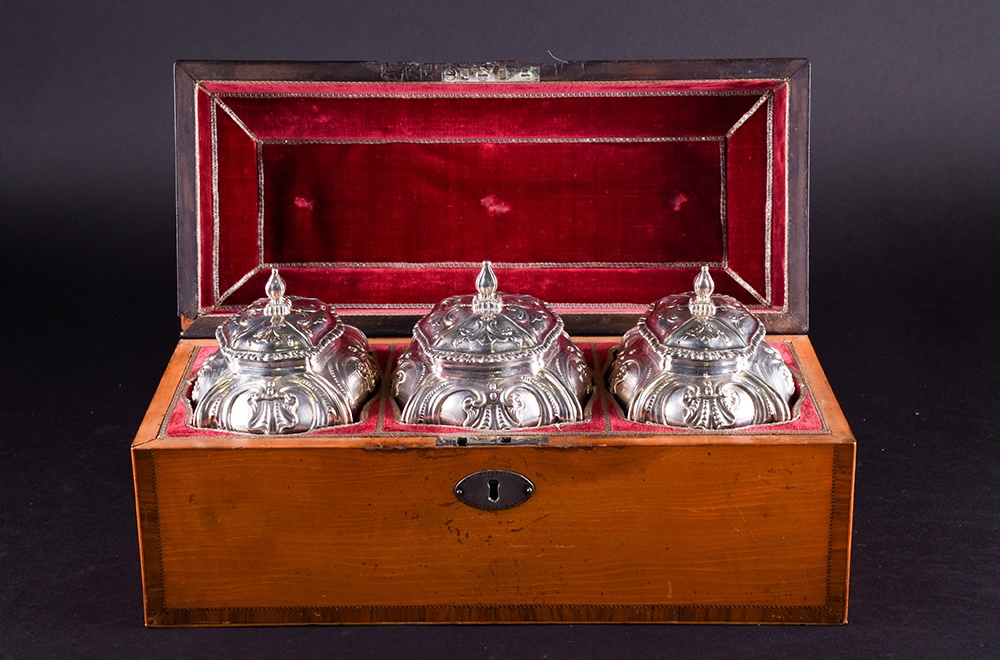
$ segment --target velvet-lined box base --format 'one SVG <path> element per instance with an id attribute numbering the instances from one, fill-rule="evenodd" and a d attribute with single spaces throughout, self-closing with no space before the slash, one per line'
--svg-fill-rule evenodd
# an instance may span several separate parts
<path id="1" fill-rule="evenodd" d="M 150 626 L 437 622 L 670 622 L 843 623 L 846 616 L 855 443 L 805 336 L 769 336 L 802 377 L 795 421 L 722 434 L 695 432 L 629 423 L 600 386 L 589 404 L 585 422 L 492 438 L 458 429 L 400 425 L 384 388 L 353 427 L 298 436 L 254 437 L 192 429 L 186 421 L 184 398 L 192 372 L 214 345 L 210 340 L 181 340 L 132 448 L 142 555 L 146 622 Z M 454 487 L 464 476 L 487 469 L 516 471 L 536 484 L 533 496 L 515 508 L 494 511 L 472 508 L 455 498 Z M 614 338 L 578 338 L 599 373 L 606 366 Z M 385 370 L 406 340 L 372 340 Z"/>

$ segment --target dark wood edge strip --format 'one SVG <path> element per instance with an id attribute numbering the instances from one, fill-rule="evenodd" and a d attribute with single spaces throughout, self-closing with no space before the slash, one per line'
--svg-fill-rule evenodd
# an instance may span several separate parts
<path id="1" fill-rule="evenodd" d="M 199 262 L 198 227 L 198 206 L 196 172 L 197 151 L 195 91 L 195 80 L 180 62 L 174 66 L 175 140 L 175 186 L 177 217 L 176 236 L 177 261 L 179 265 L 177 273 L 177 295 L 178 313 L 182 318 L 193 319 L 197 317 L 199 308 L 198 297 Z"/>
<path id="2" fill-rule="evenodd" d="M 538 65 L 542 81 L 617 81 L 666 79 L 689 80 L 715 79 L 728 80 L 753 79 L 787 79 L 796 73 L 807 61 L 800 58 L 765 58 L 761 59 L 578 61 L 564 62 L 539 62 L 533 63 L 499 60 L 484 62 L 418 63 L 408 62 L 383 63 L 368 61 L 341 62 L 189 60 L 176 62 L 195 81 L 225 80 L 232 81 L 305 81 L 440 82 L 442 72 L 446 67 L 484 64 L 515 66 Z"/>
<path id="3" fill-rule="evenodd" d="M 787 263 L 786 285 L 788 293 L 787 306 L 787 329 L 775 326 L 774 330 L 790 333 L 807 333 L 809 328 L 808 292 L 809 288 L 809 152 L 811 78 L 809 62 L 803 62 L 789 78 L 788 91 L 788 121 L 786 127 L 787 154 L 786 215 L 787 235 L 786 239 Z"/>
<path id="4" fill-rule="evenodd" d="M 850 551 L 852 527 L 856 445 L 852 443 L 834 446 L 834 459 L 831 513 L 830 541 L 828 563 L 829 568 L 827 594 L 827 604 L 831 611 L 838 613 L 840 623 L 847 623 L 850 563 Z"/>
<path id="5" fill-rule="evenodd" d="M 515 605 L 511 606 L 384 606 L 293 608 L 174 609 L 164 610 L 161 617 L 147 623 L 152 627 L 169 627 L 176 626 L 366 624 L 406 623 L 423 624 L 484 623 L 493 624 L 561 623 L 642 623 L 835 624 L 842 623 L 837 612 L 825 607 L 780 607 L 680 606 L 658 605 L 635 606 L 559 605 Z"/>
<path id="6" fill-rule="evenodd" d="M 155 471 L 152 451 L 133 448 L 132 455 L 139 536 L 139 543 L 144 591 L 144 607 L 146 623 L 151 626 L 165 625 L 159 622 L 166 609 L 161 540 L 156 489 Z"/>

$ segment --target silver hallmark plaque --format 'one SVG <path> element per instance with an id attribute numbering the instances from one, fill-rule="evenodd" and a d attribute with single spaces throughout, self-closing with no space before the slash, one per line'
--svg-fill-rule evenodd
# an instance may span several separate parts
<path id="1" fill-rule="evenodd" d="M 449 65 L 442 70 L 441 75 L 442 82 L 455 83 L 499 83 L 540 82 L 540 68 L 536 66 L 514 66 L 503 64 L 484 63 L 484 64 Z"/>
<path id="2" fill-rule="evenodd" d="M 400 408 L 402 423 L 454 426 L 486 430 L 518 429 L 581 421 L 585 415 L 583 407 L 592 392 L 592 374 L 579 348 L 567 337 L 561 318 L 539 299 L 526 295 L 514 295 L 497 292 L 497 280 L 489 261 L 485 261 L 476 280 L 477 294 L 448 297 L 415 325 L 412 342 L 399 358 L 392 378 L 392 393 Z"/>
<path id="3" fill-rule="evenodd" d="M 695 291 L 688 294 L 672 295 L 655 302 L 632 329 L 624 335 L 608 377 L 608 388 L 622 406 L 628 419 L 638 422 L 701 429 L 723 429 L 789 421 L 796 388 L 794 378 L 778 350 L 764 342 L 764 326 L 734 298 L 714 293 L 714 283 L 707 267 L 703 267 L 695 280 Z"/>
<path id="4" fill-rule="evenodd" d="M 191 395 L 195 426 L 246 433 L 271 435 L 305 432 L 322 427 L 349 424 L 357 421 L 359 411 L 378 385 L 378 374 L 375 361 L 364 334 L 356 328 L 343 324 L 330 306 L 317 299 L 285 296 L 285 284 L 275 268 L 266 286 L 267 297 L 257 301 L 219 327 L 216 334 L 221 349 L 207 359 L 198 372 Z"/>

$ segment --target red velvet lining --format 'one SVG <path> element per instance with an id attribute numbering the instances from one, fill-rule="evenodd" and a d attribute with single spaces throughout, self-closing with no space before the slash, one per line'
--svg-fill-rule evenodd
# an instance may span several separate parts
<path id="1" fill-rule="evenodd" d="M 726 133 L 754 104 L 760 95 L 708 96 L 684 96 L 456 97 L 448 91 L 447 96 L 423 97 L 387 97 L 380 95 L 356 98 L 328 97 L 227 98 L 223 101 L 240 119 L 256 138 L 263 141 L 295 140 L 476 139 L 491 140 L 516 138 L 679 137 L 718 136 Z"/>
<path id="2" fill-rule="evenodd" d="M 775 89 L 773 96 L 773 122 L 772 133 L 773 143 L 772 154 L 773 162 L 771 174 L 772 178 L 772 219 L 771 223 L 772 237 L 771 256 L 768 265 L 771 278 L 770 298 L 773 307 L 782 307 L 786 301 L 786 293 L 787 261 L 785 257 L 787 240 L 787 175 L 788 171 L 787 152 L 787 128 L 788 88 L 786 84 Z"/>
<path id="3" fill-rule="evenodd" d="M 487 258 L 499 262 L 617 262 L 642 263 L 722 261 L 723 241 L 720 223 L 706 224 L 702 218 L 720 213 L 721 184 L 703 172 L 719 172 L 720 148 L 719 142 L 511 144 L 481 142 L 464 144 L 356 144 L 264 145 L 264 260 L 270 263 L 377 262 L 400 263 L 460 262 Z M 434 172 L 432 177 L 411 176 L 411 172 Z"/>
<path id="4" fill-rule="evenodd" d="M 503 293 L 532 295 L 547 302 L 556 309 L 572 309 L 577 305 L 606 309 L 634 307 L 637 312 L 644 311 L 653 300 L 663 297 L 663 292 L 679 292 L 691 290 L 698 268 L 541 268 L 509 267 L 496 263 L 494 268 Z M 368 305 L 384 306 L 390 310 L 404 305 L 415 306 L 426 312 L 443 297 L 475 292 L 474 285 L 479 265 L 465 267 L 437 267 L 429 266 L 409 268 L 374 267 L 358 268 L 283 268 L 281 274 L 290 293 L 323 290 L 330 292 L 325 299 L 343 313 L 350 309 L 366 309 Z M 269 271 L 263 270 L 256 273 L 227 300 L 223 310 L 234 311 L 262 297 Z M 740 298 L 746 297 L 745 289 L 724 271 L 712 269 L 716 292 Z M 618 300 L 614 307 L 604 305 L 613 294 Z M 751 308 L 759 311 L 760 304 Z"/>
<path id="5" fill-rule="evenodd" d="M 202 307 L 210 307 L 215 305 L 217 301 L 214 284 L 213 268 L 218 262 L 213 253 L 216 241 L 213 235 L 214 206 L 213 173 L 216 168 L 213 158 L 212 119 L 214 112 L 214 105 L 210 96 L 199 88 L 195 96 L 198 143 L 197 148 L 197 173 L 199 216 L 198 226 L 199 236 L 199 297 Z M 218 263 L 218 268 L 224 267 Z"/>
<path id="6" fill-rule="evenodd" d="M 765 275 L 768 265 L 762 257 L 766 250 L 768 209 L 768 172 L 767 109 L 765 104 L 746 120 L 729 138 L 727 148 L 727 166 L 726 181 L 727 191 L 728 261 L 733 268 L 760 296 L 766 296 Z"/>
<path id="7" fill-rule="evenodd" d="M 704 435 L 705 431 L 700 431 L 635 423 L 624 419 L 621 409 L 603 387 L 603 377 L 609 365 L 609 352 L 619 344 L 609 343 L 581 345 L 591 368 L 597 363 L 596 378 L 601 381 L 594 396 L 587 404 L 587 419 L 583 422 L 538 429 L 548 435 L 594 434 L 607 437 L 631 435 Z M 460 428 L 402 424 L 397 421 L 398 411 L 392 401 L 386 397 L 386 388 L 383 386 L 380 395 L 369 403 L 362 412 L 361 420 L 353 425 L 324 429 L 308 435 L 323 436 L 339 436 L 422 435 L 459 434 L 468 432 Z M 187 399 L 189 383 L 206 358 L 216 351 L 216 347 L 203 347 L 197 351 L 182 383 L 162 437 L 170 438 L 231 436 L 231 433 L 195 428 L 189 424 L 191 409 Z M 823 432 L 825 427 L 807 383 L 800 387 L 799 397 L 794 406 L 797 416 L 788 423 L 749 427 L 723 433 L 739 435 L 768 434 L 778 435 Z M 383 385 L 402 346 L 377 344 L 373 346 L 382 375 Z M 794 353 L 786 343 L 774 343 L 789 367 L 799 372 L 800 368 Z"/>
<path id="8" fill-rule="evenodd" d="M 253 271 L 277 264 L 290 273 L 289 293 L 318 297 L 336 305 L 393 309 L 395 305 L 427 305 L 468 288 L 467 269 L 452 267 L 485 259 L 525 267 L 508 269 L 501 289 L 535 295 L 560 306 L 644 305 L 667 294 L 689 289 L 693 264 L 710 263 L 721 290 L 758 309 L 781 309 L 784 303 L 786 89 L 778 80 L 512 84 L 203 82 L 196 97 L 201 247 L 200 270 L 201 312 L 226 311 L 261 297 L 262 287 Z M 734 128 L 766 92 L 773 96 Z"/>
<path id="9" fill-rule="evenodd" d="M 199 86 L 209 92 L 230 97 L 259 95 L 278 96 L 371 95 L 393 95 L 433 94 L 452 96 L 478 96 L 489 94 L 507 97 L 565 94 L 585 95 L 618 94 L 625 90 L 635 93 L 651 92 L 664 93 L 764 93 L 782 84 L 783 80 L 773 79 L 722 80 L 637 80 L 614 82 L 551 82 L 510 84 L 506 83 L 487 83 L 465 84 L 425 82 L 311 82 L 279 81 L 202 81 Z"/>
<path id="10" fill-rule="evenodd" d="M 257 234 L 258 216 L 258 197 L 254 192 L 258 187 L 257 158 L 257 146 L 230 116 L 224 113 L 216 113 L 216 136 L 219 152 L 229 155 L 228 166 L 218 168 L 215 182 L 218 192 L 219 235 L 226 237 L 215 246 L 218 254 L 218 274 L 221 290 L 225 291 L 259 263 Z"/>

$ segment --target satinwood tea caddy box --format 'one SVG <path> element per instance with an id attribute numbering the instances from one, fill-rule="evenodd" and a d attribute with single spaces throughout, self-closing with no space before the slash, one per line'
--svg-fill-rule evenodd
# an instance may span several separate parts
<path id="1" fill-rule="evenodd" d="M 809 65 L 804 59 L 445 65 L 426 64 L 179 62 L 175 69 L 180 340 L 132 446 L 146 621 L 149 626 L 375 623 L 531 622 L 842 623 L 846 621 L 856 444 L 806 335 Z M 581 423 L 504 433 L 402 424 L 389 390 L 392 364 L 407 345 L 414 322 L 446 296 L 469 293 L 483 259 L 491 259 L 503 292 L 536 295 L 558 311 L 595 372 L 595 389 Z M 271 267 L 278 267 L 290 294 L 320 298 L 367 334 L 381 371 L 381 388 L 354 425 L 297 435 L 251 436 L 193 428 L 187 398 L 196 367 L 216 348 L 214 330 L 225 318 L 262 296 Z M 620 337 L 656 299 L 689 290 L 700 266 L 709 265 L 718 292 L 735 297 L 759 317 L 799 381 L 792 422 L 727 431 L 696 431 L 628 422 L 606 387 L 607 370 Z M 467 505 L 454 494 L 460 479 L 483 470 L 515 471 L 535 485 L 532 496 L 511 509 L 488 510 Z"/>

